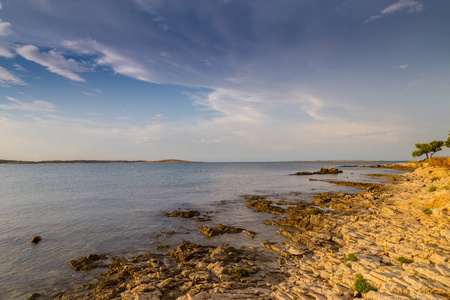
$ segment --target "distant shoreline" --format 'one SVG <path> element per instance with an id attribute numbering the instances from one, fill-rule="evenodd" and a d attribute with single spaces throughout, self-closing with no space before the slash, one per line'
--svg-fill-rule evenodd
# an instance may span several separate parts
<path id="1" fill-rule="evenodd" d="M 288 160 L 286 161 L 279 161 L 282 162 L 386 162 L 386 160 Z"/>
<path id="2" fill-rule="evenodd" d="M 172 159 L 167 159 L 165 160 L 150 161 L 140 160 L 133 161 L 123 160 L 62 160 L 40 161 L 27 161 L 5 160 L 0 160 L 0 164 L 77 164 L 100 163 L 202 163 L 199 161 L 192 161 Z"/>

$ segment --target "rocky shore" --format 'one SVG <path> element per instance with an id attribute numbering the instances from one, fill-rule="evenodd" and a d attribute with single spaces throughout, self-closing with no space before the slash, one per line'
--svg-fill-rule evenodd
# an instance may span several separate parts
<path id="1" fill-rule="evenodd" d="M 386 184 L 353 184 L 365 190 L 356 194 L 338 194 L 324 193 L 317 195 L 311 203 L 299 202 L 273 201 L 263 196 L 246 196 L 247 207 L 268 215 L 267 226 L 278 226 L 278 234 L 286 238 L 281 244 L 267 241 L 260 246 L 265 248 L 245 247 L 236 248 L 225 244 L 218 246 L 199 245 L 183 241 L 175 249 L 167 249 L 167 254 L 149 254 L 126 258 L 115 257 L 100 263 L 96 255 L 92 267 L 106 267 L 94 281 L 52 295 L 51 299 L 113 299 L 120 300 L 161 299 L 287 299 L 351 299 L 356 298 L 377 299 L 450 299 L 450 170 L 423 164 L 412 172 L 394 176 L 390 175 L 391 182 Z M 214 239 L 214 233 L 227 234 L 247 231 L 240 228 L 218 224 L 214 228 L 200 225 L 198 230 Z M 188 218 L 199 217 L 199 212 L 173 212 L 167 216 Z M 71 264 L 84 271 L 82 258 Z M 273 251 L 278 255 L 276 260 L 266 249 Z M 31 299 L 45 299 L 34 293 Z M 333 180 L 333 184 L 350 184 Z M 251 239 L 257 233 L 247 232 Z M 411 164 L 401 166 L 410 169 Z"/>

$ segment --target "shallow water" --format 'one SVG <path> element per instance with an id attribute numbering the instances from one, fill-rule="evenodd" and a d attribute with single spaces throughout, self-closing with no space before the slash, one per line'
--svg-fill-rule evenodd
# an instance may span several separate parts
<path id="1" fill-rule="evenodd" d="M 342 168 L 344 173 L 336 175 L 287 176 L 298 171 L 316 171 L 322 167 L 359 164 L 352 162 L 275 162 L 268 163 L 108 164 L 0 165 L 0 189 L 2 193 L 0 200 L 0 299 L 24 299 L 33 292 L 57 290 L 71 282 L 82 279 L 86 274 L 71 270 L 68 266 L 69 260 L 92 253 L 106 253 L 112 255 L 135 251 L 152 251 L 162 241 L 148 238 L 164 231 L 175 231 L 181 234 L 167 239 L 168 243 L 187 238 L 192 241 L 202 241 L 206 240 L 196 230 L 197 222 L 164 217 L 161 212 L 179 209 L 195 209 L 201 211 L 220 211 L 212 214 L 213 221 L 262 232 L 257 239 L 248 241 L 249 245 L 258 245 L 262 239 L 269 239 L 269 231 L 263 229 L 262 219 L 268 217 L 257 214 L 246 208 L 241 196 L 247 194 L 270 194 L 294 200 L 310 200 L 311 195 L 321 192 L 356 192 L 356 188 L 336 186 L 318 181 L 310 182 L 308 178 L 374 182 L 368 175 L 372 173 L 402 173 L 394 170 L 363 168 Z M 229 241 L 232 245 L 234 237 L 223 236 L 208 241 L 214 243 Z M 40 235 L 43 239 L 37 246 L 28 242 L 33 235 Z"/>

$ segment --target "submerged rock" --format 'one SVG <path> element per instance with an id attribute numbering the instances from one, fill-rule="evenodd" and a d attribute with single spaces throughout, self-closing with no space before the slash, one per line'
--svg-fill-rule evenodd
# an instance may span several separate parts
<path id="1" fill-rule="evenodd" d="M 206 226 L 202 226 L 198 228 L 200 228 L 200 232 L 209 237 L 217 236 L 218 235 L 230 233 L 228 234 L 234 234 L 243 232 L 247 232 L 249 236 L 253 237 L 255 233 L 254 232 L 250 232 L 242 228 L 228 226 L 221 224 L 216 224 L 217 228 L 213 228 Z"/>
<path id="2" fill-rule="evenodd" d="M 77 271 L 82 270 L 89 270 L 100 267 L 102 267 L 105 265 L 101 262 L 98 261 L 102 260 L 106 260 L 106 256 L 104 255 L 90 254 L 90 255 L 83 257 L 81 257 L 76 260 L 72 260 L 69 262 L 69 266 L 75 270 Z"/>
<path id="3" fill-rule="evenodd" d="M 171 213 L 164 213 L 165 216 L 170 217 L 190 218 L 195 217 L 200 215 L 200 213 L 198 211 L 194 210 L 190 210 L 186 211 L 174 211 Z"/>
<path id="4" fill-rule="evenodd" d="M 35 300 L 41 297 L 41 294 L 37 293 L 35 293 L 31 294 L 31 295 L 27 297 L 27 300 Z"/>
<path id="5" fill-rule="evenodd" d="M 267 200 L 262 196 L 250 196 L 245 198 L 247 201 L 247 207 L 254 209 L 257 212 L 265 212 L 275 214 L 281 214 L 285 212 L 285 209 L 281 207 L 272 205 L 274 201 Z"/>
<path id="6" fill-rule="evenodd" d="M 32 237 L 30 241 L 33 243 L 37 244 L 38 243 L 43 239 L 39 236 L 35 236 L 33 237 Z"/>

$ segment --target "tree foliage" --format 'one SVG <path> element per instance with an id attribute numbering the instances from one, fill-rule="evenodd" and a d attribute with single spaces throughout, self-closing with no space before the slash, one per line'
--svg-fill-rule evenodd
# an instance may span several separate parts
<path id="1" fill-rule="evenodd" d="M 435 153 L 442 150 L 442 146 L 446 145 L 447 142 L 441 141 L 436 141 L 436 140 L 429 143 L 419 143 L 415 144 L 415 146 L 418 150 L 412 152 L 412 157 L 417 157 L 421 156 L 425 154 L 427 159 L 431 158 Z"/>

